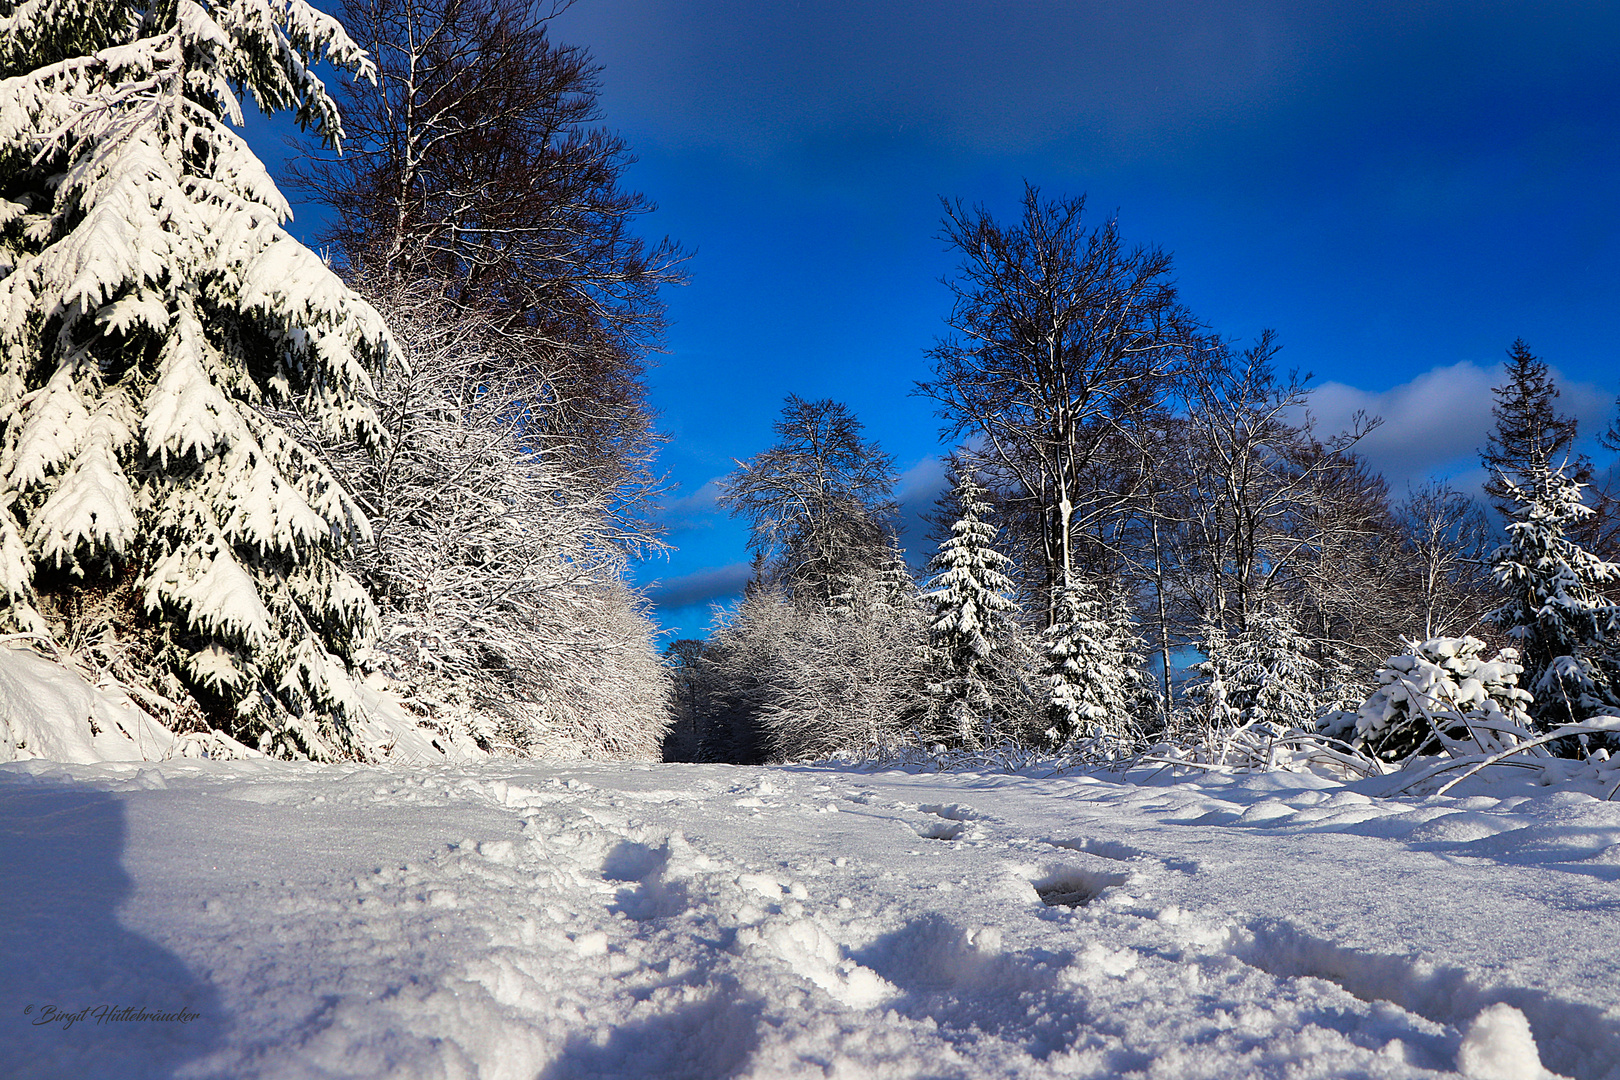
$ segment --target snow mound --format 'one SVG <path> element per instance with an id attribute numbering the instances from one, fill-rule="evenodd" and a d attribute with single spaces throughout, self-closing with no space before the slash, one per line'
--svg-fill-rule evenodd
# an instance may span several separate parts
<path id="1" fill-rule="evenodd" d="M 166 729 L 120 691 L 98 689 L 72 670 L 24 648 L 0 648 L 0 761 L 42 759 L 71 764 L 158 760 L 188 756 L 209 756 L 206 742 L 195 737 L 183 738 Z"/>
<path id="2" fill-rule="evenodd" d="M 1472 1023 L 1461 1042 L 1458 1053 L 1458 1068 L 1464 1075 L 1477 1080 L 1541 1080 L 1545 1075 L 1527 1017 L 1511 1005 L 1499 1003 L 1483 1010 Z"/>

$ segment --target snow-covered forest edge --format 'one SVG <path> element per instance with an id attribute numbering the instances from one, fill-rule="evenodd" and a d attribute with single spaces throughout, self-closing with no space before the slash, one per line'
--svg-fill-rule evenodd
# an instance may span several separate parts
<path id="1" fill-rule="evenodd" d="M 1073 1075 L 1620 1077 L 1614 886 L 1620 854 L 1620 470 L 1585 456 L 1547 364 L 1522 340 L 1508 346 L 1477 493 L 1434 482 L 1398 497 L 1356 452 L 1378 417 L 1318 431 L 1305 379 L 1277 368 L 1277 341 L 1231 342 L 1182 304 L 1169 255 L 1030 185 L 1016 220 L 946 200 L 941 237 L 958 259 L 950 313 L 918 391 L 939 406 L 950 471 L 921 574 L 898 545 L 895 464 L 842 403 L 788 396 L 771 445 L 723 479 L 720 504 L 749 524 L 755 565 L 745 595 L 704 640 L 660 642 L 626 567 L 661 546 L 657 428 L 644 380 L 686 252 L 638 233 L 651 201 L 622 183 L 630 151 L 597 114 L 598 71 L 585 49 L 551 40 L 548 9 L 517 0 L 352 0 L 328 15 L 299 0 L 0 0 L 0 958 L 0 1057 L 32 1075 L 768 1076 Z M 287 232 L 288 202 L 239 133 L 244 104 L 294 112 L 313 140 L 290 182 L 331 208 L 321 256 Z M 201 1018 L 115 1030 L 68 1007 L 149 1002 Z M 1620 454 L 1620 415 L 1598 444 Z M 321 62 L 354 76 L 329 90 Z"/>
<path id="2" fill-rule="evenodd" d="M 552 9 L 509 0 L 355 3 L 330 16 L 300 3 L 144 8 L 37 1 L 7 8 L 0 141 L 3 162 L 0 579 L 7 644 L 44 655 L 129 701 L 169 755 L 417 762 L 487 755 L 764 762 L 904 755 L 1056 755 L 1072 766 L 1170 758 L 1190 768 L 1312 766 L 1355 777 L 1462 762 L 1606 776 L 1620 694 L 1616 470 L 1581 454 L 1548 365 L 1521 340 L 1510 347 L 1481 459 L 1489 478 L 1480 499 L 1435 481 L 1398 499 L 1356 452 L 1378 417 L 1319 432 L 1304 379 L 1278 369 L 1272 334 L 1244 347 L 1205 325 L 1178 298 L 1170 256 L 1087 216 L 1084 198 L 1049 198 L 1030 185 L 1016 222 L 947 200 L 940 238 L 959 256 L 950 311 L 918 393 L 935 401 L 952 451 L 922 575 L 897 545 L 894 463 L 842 403 L 788 396 L 771 446 L 719 482 L 721 505 L 749 524 L 756 564 L 745 596 L 708 638 L 658 645 L 645 600 L 625 583 L 628 561 L 660 548 L 656 430 L 643 370 L 663 331 L 659 290 L 682 281 L 684 251 L 635 231 L 652 203 L 622 185 L 629 148 L 599 121 L 597 69 L 584 49 L 551 40 Z M 285 180 L 331 208 L 320 258 L 285 231 L 285 198 L 237 132 L 243 100 L 293 111 L 314 137 Z M 0 755 L 23 759 L 72 744 L 97 757 L 145 755 L 86 717 L 52 738 L 22 716 L 0 729 Z M 318 59 L 354 76 L 334 94 L 310 68 Z"/>

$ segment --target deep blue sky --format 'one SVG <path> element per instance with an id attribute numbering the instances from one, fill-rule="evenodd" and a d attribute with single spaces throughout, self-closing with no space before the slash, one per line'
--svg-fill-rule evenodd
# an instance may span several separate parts
<path id="1" fill-rule="evenodd" d="M 713 508 L 713 480 L 767 446 L 785 394 L 843 400 L 907 472 L 901 493 L 911 509 L 927 508 L 938 485 L 939 424 L 928 401 L 909 396 L 950 303 L 941 279 L 955 263 L 936 238 L 942 194 L 1013 216 L 1025 177 L 1053 196 L 1085 193 L 1096 222 L 1117 211 L 1124 237 L 1173 251 L 1184 302 L 1216 331 L 1242 339 L 1275 327 L 1286 364 L 1314 373 L 1323 422 L 1341 422 L 1358 406 L 1388 419 L 1364 449 L 1397 490 L 1436 471 L 1468 482 L 1489 425 L 1490 389 L 1507 346 L 1520 335 L 1560 373 L 1564 404 L 1589 436 L 1609 421 L 1620 375 L 1620 7 L 1609 3 L 1286 3 L 904 0 L 869 2 L 582 0 L 552 23 L 555 39 L 587 46 L 604 66 L 602 111 L 639 157 L 628 179 L 661 206 L 644 227 L 695 249 L 688 286 L 669 292 L 668 350 L 650 380 L 670 441 L 663 463 L 679 487 L 665 512 L 675 553 L 637 568 L 669 629 L 695 636 L 745 575 L 745 530 Z"/>

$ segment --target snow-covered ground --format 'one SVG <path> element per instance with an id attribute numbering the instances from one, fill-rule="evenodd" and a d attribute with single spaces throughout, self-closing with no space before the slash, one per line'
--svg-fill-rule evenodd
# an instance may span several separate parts
<path id="1" fill-rule="evenodd" d="M 311 766 L 257 760 L 62 765 L 33 760 L 0 765 L 0 1058 L 8 1075 L 27 1077 L 946 1077 L 1539 1076 L 1541 1067 L 1585 1080 L 1620 1077 L 1620 808 L 1575 792 L 1476 786 L 1470 796 L 1386 801 L 1309 776 L 1270 774 L 1240 780 L 874 773 L 830 769 L 488 762 L 427 768 Z M 168 1020 L 112 1020 L 101 1005 L 167 1014 Z"/>

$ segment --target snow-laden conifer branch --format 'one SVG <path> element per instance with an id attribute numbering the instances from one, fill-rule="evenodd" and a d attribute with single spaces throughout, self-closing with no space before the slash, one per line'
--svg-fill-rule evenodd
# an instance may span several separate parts
<path id="1" fill-rule="evenodd" d="M 371 66 L 337 21 L 298 0 L 179 0 L 167 22 L 126 2 L 24 3 L 6 16 L 0 96 L 0 161 L 10 167 L 0 244 L 0 413 L 6 429 L 0 460 L 7 496 L 0 522 L 0 582 L 12 600 L 4 619 L 14 628 L 74 636 L 73 610 L 37 572 L 47 567 L 128 596 L 150 679 L 177 673 L 212 711 L 212 723 L 275 752 L 324 756 L 365 754 L 364 719 L 345 659 L 369 641 L 374 613 L 363 591 L 335 562 L 347 541 L 367 535 L 364 517 L 322 464 L 259 408 L 266 401 L 299 399 L 327 430 L 379 448 L 384 434 L 364 395 L 394 346 L 381 317 L 281 228 L 289 206 L 232 125 L 242 122 L 238 94 L 245 89 L 265 109 L 290 108 L 334 142 L 342 135 L 335 107 L 309 66 L 321 57 L 368 75 Z"/>

